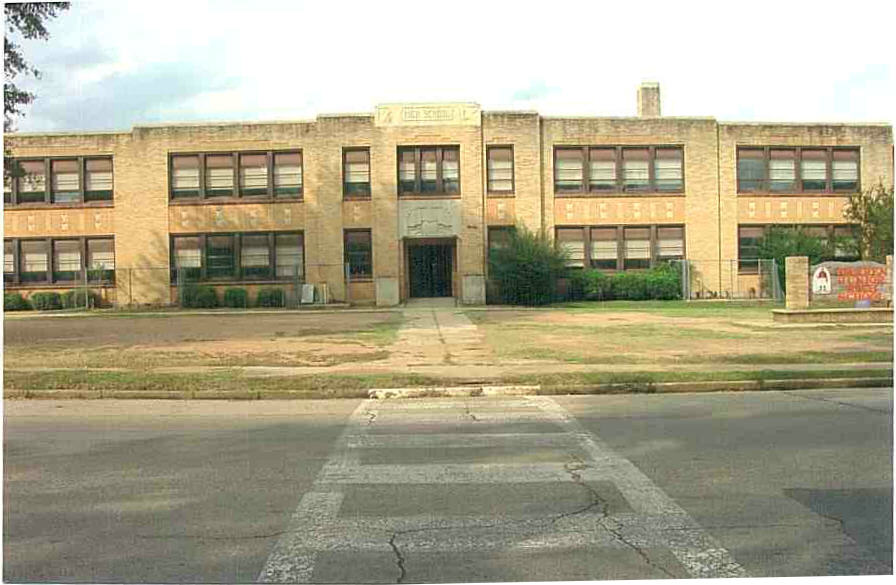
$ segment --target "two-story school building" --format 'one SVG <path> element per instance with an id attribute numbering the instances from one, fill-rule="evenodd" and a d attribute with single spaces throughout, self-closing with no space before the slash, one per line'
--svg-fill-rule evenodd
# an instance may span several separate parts
<path id="1" fill-rule="evenodd" d="M 848 194 L 880 182 L 894 184 L 893 128 L 887 124 L 743 123 L 661 115 L 659 85 L 645 82 L 637 91 L 637 117 L 551 117 L 528 111 L 483 111 L 474 103 L 384 104 L 371 113 L 322 115 L 307 121 L 138 125 L 129 131 L 11 134 L 5 140 L 25 174 L 4 183 L 4 286 L 24 294 L 75 287 L 87 276 L 112 303 L 167 304 L 176 299 L 178 283 L 199 281 L 223 288 L 240 285 L 254 294 L 262 286 L 287 286 L 298 279 L 327 291 L 330 300 L 394 305 L 413 297 L 451 296 L 468 305 L 485 302 L 488 251 L 514 224 L 548 232 L 570 251 L 570 265 L 611 270 L 638 270 L 668 259 L 689 259 L 697 295 L 724 297 L 756 287 L 756 243 L 768 225 L 806 225 L 825 237 L 849 230 L 842 213 Z"/>

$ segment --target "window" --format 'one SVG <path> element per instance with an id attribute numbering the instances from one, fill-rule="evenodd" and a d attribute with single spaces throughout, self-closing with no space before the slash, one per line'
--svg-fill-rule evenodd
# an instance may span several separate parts
<path id="1" fill-rule="evenodd" d="M 75 203 L 81 201 L 79 167 L 77 159 L 70 159 L 66 160 L 51 160 L 51 166 L 52 188 L 52 199 L 53 203 Z"/>
<path id="2" fill-rule="evenodd" d="M 206 277 L 210 279 L 231 279 L 235 277 L 234 238 L 232 235 L 211 235 L 206 237 Z"/>
<path id="3" fill-rule="evenodd" d="M 574 192 L 581 191 L 583 187 L 583 149 L 579 148 L 558 148 L 555 152 L 555 190 L 561 192 Z"/>
<path id="4" fill-rule="evenodd" d="M 739 272 L 744 273 L 754 273 L 758 272 L 759 243 L 764 236 L 765 230 L 763 226 L 740 226 L 738 237 L 738 264 Z"/>
<path id="5" fill-rule="evenodd" d="M 225 154 L 223 155 L 207 155 L 205 158 L 205 191 L 206 197 L 232 196 L 234 183 L 233 154 Z"/>
<path id="6" fill-rule="evenodd" d="M 19 277 L 21 283 L 40 282 L 48 282 L 49 258 L 49 242 L 46 240 L 22 240 L 20 243 L 20 270 Z"/>
<path id="7" fill-rule="evenodd" d="M 657 238 L 656 257 L 660 260 L 675 260 L 684 258 L 684 227 L 657 227 Z"/>
<path id="8" fill-rule="evenodd" d="M 585 267 L 585 251 L 584 230 L 581 228 L 557 228 L 557 239 L 559 247 L 567 252 L 567 257 L 566 266 L 571 267 Z"/>
<path id="9" fill-rule="evenodd" d="M 776 148 L 770 147 L 750 147 L 737 149 L 738 189 L 740 193 L 762 192 L 779 193 L 818 193 L 851 192 L 859 190 L 859 152 L 858 148 L 820 147 Z"/>
<path id="10" fill-rule="evenodd" d="M 623 182 L 625 191 L 634 191 L 647 190 L 650 184 L 649 169 L 649 153 L 647 149 L 623 149 Z"/>
<path id="11" fill-rule="evenodd" d="M 272 271 L 269 234 L 245 234 L 241 235 L 240 261 L 241 275 L 243 279 L 270 279 L 272 275 Z"/>
<path id="12" fill-rule="evenodd" d="M 589 186 L 592 191 L 614 191 L 617 187 L 616 156 L 616 149 L 609 149 L 594 148 L 589 151 L 590 159 Z"/>
<path id="13" fill-rule="evenodd" d="M 774 149 L 770 151 L 769 168 L 769 190 L 773 192 L 792 192 L 796 190 L 796 154 L 794 150 Z"/>
<path id="14" fill-rule="evenodd" d="M 641 147 L 595 146 L 591 147 L 555 147 L 554 185 L 556 193 L 615 192 L 657 192 L 680 193 L 684 190 L 683 171 L 683 147 Z"/>
<path id="15" fill-rule="evenodd" d="M 4 283 L 11 283 L 15 281 L 15 254 L 16 242 L 13 240 L 4 240 Z"/>
<path id="16" fill-rule="evenodd" d="M 304 278 L 303 263 L 303 239 L 301 234 L 278 234 L 275 236 L 276 278 Z"/>
<path id="17" fill-rule="evenodd" d="M 172 189 L 172 198 L 180 198 L 199 197 L 200 189 L 199 155 L 191 155 L 189 156 L 172 156 L 172 175 L 171 179 Z"/>
<path id="18" fill-rule="evenodd" d="M 302 154 L 299 152 L 291 152 L 287 153 L 274 153 L 274 193 L 275 197 L 296 197 L 302 194 L 303 182 L 303 177 Z"/>
<path id="19" fill-rule="evenodd" d="M 113 170 L 111 158 L 91 158 L 85 160 L 85 188 L 84 201 L 110 201 L 113 197 Z"/>
<path id="20" fill-rule="evenodd" d="M 54 282 L 65 281 L 73 281 L 80 280 L 81 274 L 81 245 L 79 240 L 55 240 L 53 243 L 53 278 Z"/>
<path id="21" fill-rule="evenodd" d="M 239 154 L 240 168 L 240 191 L 242 196 L 264 196 L 268 194 L 267 189 L 268 185 L 267 154 Z"/>
<path id="22" fill-rule="evenodd" d="M 45 163 L 42 161 L 20 161 L 20 165 L 21 169 L 24 174 L 17 179 L 17 203 L 41 203 L 46 202 L 46 176 Z"/>
<path id="23" fill-rule="evenodd" d="M 173 243 L 172 248 L 173 255 L 172 270 L 172 282 L 176 283 L 193 281 L 201 279 L 202 259 L 201 239 L 197 236 L 175 236 L 171 238 Z"/>
<path id="24" fill-rule="evenodd" d="M 651 252 L 650 231 L 650 227 L 639 227 L 635 228 L 624 228 L 624 261 L 623 265 L 624 269 L 641 269 L 650 267 Z"/>
<path id="25" fill-rule="evenodd" d="M 13 198 L 12 181 L 11 177 L 8 173 L 4 173 L 3 184 L 4 182 L 4 205 L 11 205 L 13 202 Z"/>
<path id="26" fill-rule="evenodd" d="M 491 146 L 487 148 L 487 192 L 503 194 L 513 193 L 514 189 L 514 168 L 513 147 L 508 147 Z"/>
<path id="27" fill-rule="evenodd" d="M 444 147 L 399 147 L 398 154 L 399 193 L 405 195 L 421 195 L 455 194 L 459 192 L 459 146 L 446 146 Z"/>
<path id="28" fill-rule="evenodd" d="M 368 148 L 360 149 L 343 149 L 343 192 L 345 198 L 369 198 L 371 193 L 370 184 L 370 153 Z"/>
<path id="29" fill-rule="evenodd" d="M 657 148 L 655 152 L 654 167 L 655 186 L 658 191 L 681 191 L 683 187 L 682 153 L 681 149 L 675 148 Z"/>
<path id="30" fill-rule="evenodd" d="M 618 266 L 617 262 L 619 250 L 618 251 L 617 234 L 618 231 L 616 227 L 610 227 L 606 228 L 591 228 L 591 266 L 597 269 L 612 270 L 616 270 Z"/>
<path id="31" fill-rule="evenodd" d="M 371 230 L 346 230 L 344 233 L 344 243 L 345 263 L 348 264 L 349 274 L 352 279 L 367 279 L 372 278 L 372 255 Z"/>
<path id="32" fill-rule="evenodd" d="M 504 248 L 508 246 L 511 234 L 515 232 L 515 226 L 497 226 L 497 227 L 488 227 L 488 249 L 489 255 L 495 250 Z"/>
<path id="33" fill-rule="evenodd" d="M 97 281 L 110 282 L 114 281 L 115 260 L 114 257 L 114 241 L 111 239 L 86 239 L 87 253 L 87 262 L 88 278 L 93 281 Z"/>

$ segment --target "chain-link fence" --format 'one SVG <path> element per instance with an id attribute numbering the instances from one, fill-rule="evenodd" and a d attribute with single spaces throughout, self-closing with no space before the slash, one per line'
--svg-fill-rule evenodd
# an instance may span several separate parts
<path id="1" fill-rule="evenodd" d="M 702 260 L 687 259 L 673 261 L 681 270 L 681 298 L 688 300 L 703 299 L 766 300 L 783 301 L 784 296 L 778 263 L 773 259 L 733 260 Z"/>

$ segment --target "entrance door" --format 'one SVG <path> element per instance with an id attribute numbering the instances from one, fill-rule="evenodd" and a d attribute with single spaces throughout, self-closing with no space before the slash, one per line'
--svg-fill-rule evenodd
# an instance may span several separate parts
<path id="1" fill-rule="evenodd" d="M 412 245 L 408 247 L 409 257 L 410 297 L 452 297 L 452 284 L 451 280 L 452 268 L 453 245 L 447 244 L 438 244 L 434 245 Z"/>

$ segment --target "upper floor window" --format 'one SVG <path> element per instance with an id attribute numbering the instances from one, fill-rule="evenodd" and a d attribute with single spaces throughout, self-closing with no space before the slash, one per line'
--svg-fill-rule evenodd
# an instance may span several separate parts
<path id="1" fill-rule="evenodd" d="M 498 194 L 509 194 L 514 192 L 514 154 L 512 146 L 489 146 L 487 149 L 487 180 L 488 192 Z"/>
<path id="2" fill-rule="evenodd" d="M 738 193 L 816 193 L 853 192 L 859 190 L 859 150 L 855 148 L 825 147 L 742 147 L 737 149 L 737 171 Z"/>
<path id="3" fill-rule="evenodd" d="M 369 148 L 347 148 L 343 150 L 343 193 L 345 198 L 369 198 L 371 193 L 370 184 L 370 153 Z"/>
<path id="4" fill-rule="evenodd" d="M 52 158 L 18 160 L 18 173 L 15 180 L 4 180 L 4 203 L 8 205 L 23 204 L 76 205 L 88 202 L 113 200 L 113 186 L 112 159 L 108 157 L 62 157 Z"/>
<path id="5" fill-rule="evenodd" d="M 398 175 L 399 195 L 451 195 L 459 193 L 459 146 L 442 146 L 438 147 L 398 147 Z"/>
<path id="6" fill-rule="evenodd" d="M 556 193 L 617 192 L 683 192 L 683 147 L 623 147 L 619 146 L 577 147 L 556 147 L 554 153 L 554 184 Z"/>
<path id="7" fill-rule="evenodd" d="M 232 197 L 300 198 L 302 193 L 302 152 L 269 152 L 195 154 L 175 154 L 170 157 L 170 199 L 208 199 Z"/>

